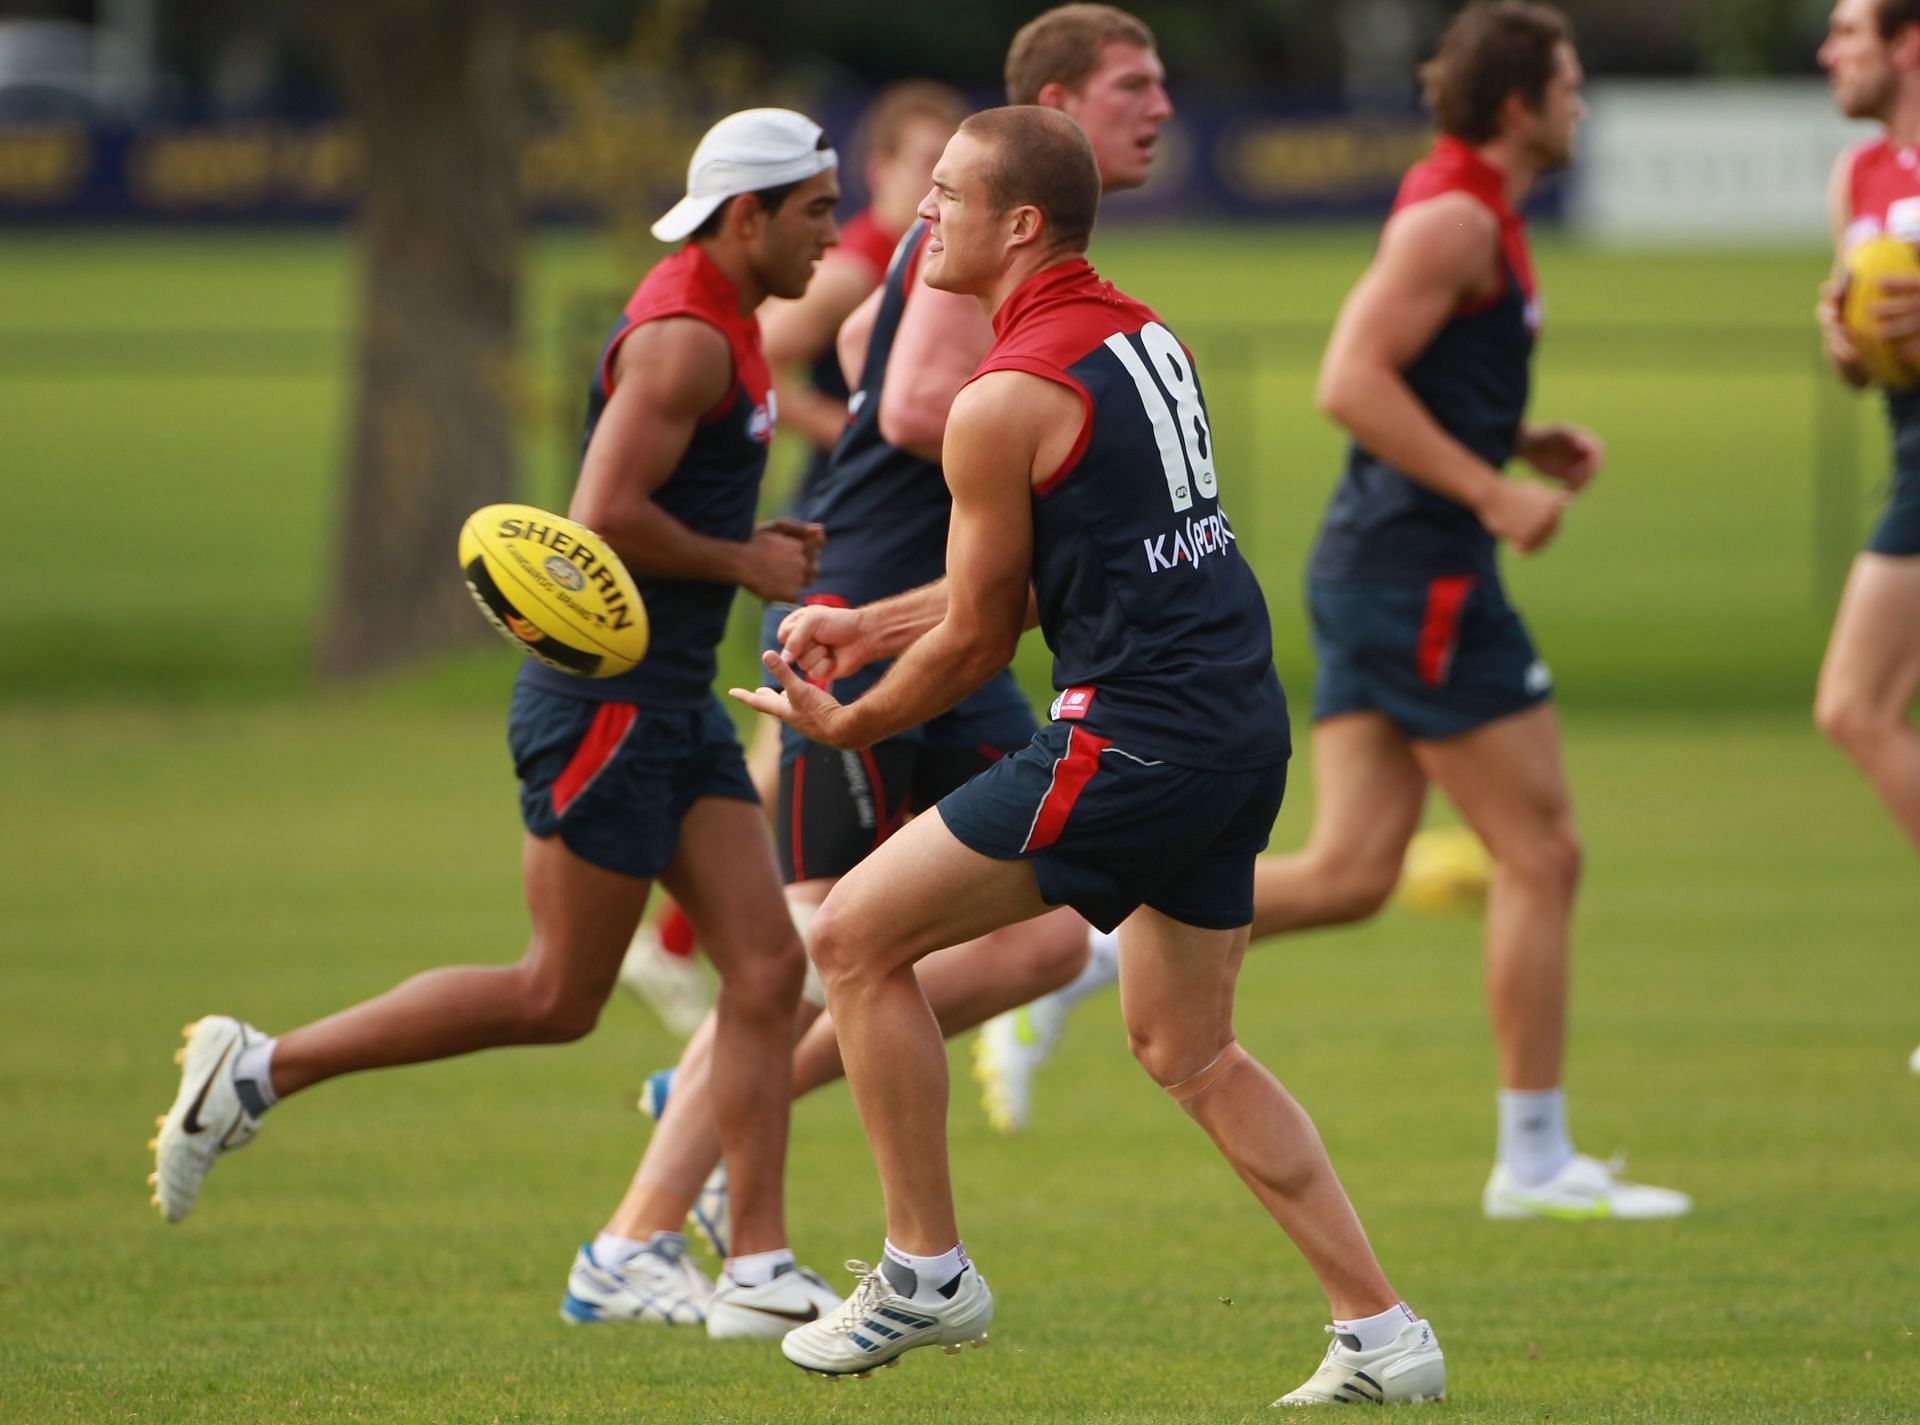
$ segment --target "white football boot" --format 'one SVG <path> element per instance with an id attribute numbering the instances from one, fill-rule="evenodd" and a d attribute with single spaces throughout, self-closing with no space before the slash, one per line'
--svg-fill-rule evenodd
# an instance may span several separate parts
<path id="1" fill-rule="evenodd" d="M 243 1148 L 257 1133 L 260 1122 L 241 1101 L 232 1078 L 232 1066 L 243 1048 L 266 1039 L 260 1031 L 229 1016 L 207 1016 L 183 1028 L 184 1045 L 173 1057 L 182 1067 L 180 1086 L 170 1111 L 158 1119 L 159 1134 L 148 1145 L 156 1154 L 156 1170 L 149 1178 L 154 1201 L 169 1222 L 179 1222 L 190 1213 L 210 1164 L 223 1153 Z"/>
<path id="2" fill-rule="evenodd" d="M 777 1269 L 772 1281 L 752 1287 L 739 1284 L 723 1273 L 706 1308 L 708 1336 L 717 1339 L 779 1339 L 797 1327 L 817 1320 L 841 1306 L 841 1298 L 811 1269 L 789 1265 Z"/>
<path id="3" fill-rule="evenodd" d="M 711 983 L 692 956 L 669 955 L 651 923 L 639 926 L 629 945 L 618 974 L 618 983 L 652 1009 L 669 1031 L 682 1038 L 690 1036 L 713 1007 L 715 994 Z"/>
<path id="4" fill-rule="evenodd" d="M 1361 1351 L 1346 1343 L 1357 1338 L 1341 1336 L 1332 1325 L 1325 1328 L 1334 1337 L 1319 1368 L 1305 1383 L 1271 1403 L 1276 1407 L 1309 1406 L 1332 1404 L 1414 1404 L 1445 1399 L 1446 1375 L 1444 1359 L 1431 1328 L 1424 1319 L 1408 1323 L 1391 1344 L 1371 1351 Z"/>
<path id="5" fill-rule="evenodd" d="M 730 1203 L 727 1171 L 724 1161 L 713 1170 L 705 1181 L 686 1220 L 693 1233 L 714 1256 L 724 1261 L 730 1254 L 729 1246 L 731 1238 Z"/>
<path id="6" fill-rule="evenodd" d="M 1524 1188 L 1514 1182 L 1506 1166 L 1496 1164 L 1483 1193 L 1483 1211 L 1489 1219 L 1543 1218 L 1569 1220 L 1674 1218 L 1689 1213 L 1693 1200 L 1684 1192 L 1623 1181 L 1616 1176 L 1624 1163 L 1607 1164 L 1582 1154 L 1575 1154 L 1556 1175 L 1542 1184 Z"/>
<path id="7" fill-rule="evenodd" d="M 1067 1010 L 1057 995 L 1048 995 L 988 1020 L 977 1033 L 972 1043 L 973 1076 L 980 1085 L 982 1107 L 993 1129 L 1004 1134 L 1023 1132 L 1029 1120 L 1033 1077 L 1049 1058 L 1063 1031 Z"/>
<path id="8" fill-rule="evenodd" d="M 815 1322 L 795 1328 L 783 1337 L 782 1352 L 789 1361 L 806 1371 L 833 1378 L 850 1375 L 863 1379 L 874 1369 L 894 1364 L 899 1356 L 912 1349 L 938 1345 L 948 1354 L 957 1354 L 964 1345 L 985 1346 L 994 1307 L 990 1290 L 976 1268 L 968 1266 L 953 1283 L 953 1296 L 932 1304 L 898 1294 L 880 1270 L 850 1260 L 846 1269 L 861 1277 L 852 1295 L 834 1311 Z"/>
<path id="9" fill-rule="evenodd" d="M 703 1325 L 714 1286 L 687 1258 L 684 1241 L 665 1236 L 618 1265 L 604 1265 L 595 1258 L 591 1244 L 581 1246 L 571 1270 L 560 1311 L 563 1320 L 576 1324 L 622 1321 L 680 1326 Z"/>

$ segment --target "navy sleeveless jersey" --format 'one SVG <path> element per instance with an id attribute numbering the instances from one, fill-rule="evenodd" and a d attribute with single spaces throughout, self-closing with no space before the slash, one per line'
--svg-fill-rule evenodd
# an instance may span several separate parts
<path id="1" fill-rule="evenodd" d="M 752 534 L 774 416 L 769 376 L 754 317 L 740 314 L 738 289 L 694 244 L 656 266 L 640 284 L 609 335 L 590 386 L 583 454 L 610 397 L 615 358 L 621 343 L 644 323 L 682 315 L 705 321 L 726 336 L 732 353 L 734 384 L 729 393 L 701 419 L 680 462 L 651 496 L 661 509 L 692 530 L 714 538 L 745 542 Z M 727 583 L 659 578 L 632 570 L 651 624 L 648 655 L 629 672 L 600 680 L 565 674 L 529 658 L 519 680 L 575 697 L 633 703 L 650 708 L 693 706 L 710 698 L 716 671 L 715 649 L 723 635 L 736 586 Z"/>
<path id="2" fill-rule="evenodd" d="M 952 501 L 941 468 L 888 443 L 879 430 L 879 409 L 888 362 L 917 272 L 927 228 L 918 222 L 899 242 L 883 280 L 883 294 L 869 342 L 857 392 L 852 396 L 849 425 L 834 453 L 829 470 L 802 509 L 805 518 L 821 523 L 828 532 L 815 580 L 806 597 L 824 596 L 857 606 L 923 585 L 943 576 Z"/>
<path id="3" fill-rule="evenodd" d="M 878 286 L 888 268 L 900 234 L 884 230 L 869 209 L 862 211 L 840 225 L 839 243 L 824 256 L 821 264 L 855 261 L 868 276 L 868 288 Z M 817 392 L 844 401 L 852 397 L 833 342 L 808 367 L 808 385 Z M 803 472 L 792 504 L 797 511 L 806 509 L 830 470 L 833 450 L 814 449 Z"/>
<path id="4" fill-rule="evenodd" d="M 1499 220 L 1502 282 L 1496 294 L 1458 309 L 1402 374 L 1415 396 L 1445 431 L 1497 470 L 1513 455 L 1529 395 L 1531 358 L 1539 326 L 1539 306 L 1523 221 L 1506 203 L 1503 176 L 1464 143 L 1442 135 L 1431 155 L 1406 173 L 1393 211 L 1446 193 L 1465 192 L 1490 209 Z M 1312 578 L 1333 581 L 1389 581 L 1461 573 L 1494 574 L 1496 563 L 1495 541 L 1471 509 L 1425 488 L 1356 443 L 1349 448 L 1345 471 L 1328 507 L 1310 565 Z"/>
<path id="5" fill-rule="evenodd" d="M 1219 503 L 1211 432 L 1194 362 L 1149 308 L 1121 294 L 1078 259 L 1044 268 L 1016 289 L 994 318 L 996 341 L 975 376 L 1001 370 L 1026 371 L 1066 385 L 1080 394 L 1087 416 L 1072 456 L 1034 492 L 1033 576 L 1043 635 L 1054 653 L 1055 719 L 1075 721 L 1127 754 L 1198 769 L 1231 770 L 1278 764 L 1291 752 L 1286 703 L 1272 663 L 1270 627 L 1263 595 Z"/>

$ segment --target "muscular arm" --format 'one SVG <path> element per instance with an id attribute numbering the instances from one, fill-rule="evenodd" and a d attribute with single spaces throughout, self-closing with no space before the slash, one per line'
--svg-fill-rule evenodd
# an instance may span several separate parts
<path id="1" fill-rule="evenodd" d="M 1484 206 L 1463 194 L 1448 194 L 1410 206 L 1387 222 L 1377 256 L 1346 299 L 1321 366 L 1317 396 L 1321 408 L 1363 446 L 1419 484 L 1474 511 L 1490 531 L 1528 553 L 1551 538 L 1564 497 L 1539 488 L 1502 480 L 1500 473 L 1446 432 L 1409 388 L 1402 373 L 1430 343 L 1461 303 L 1489 294 L 1500 279 L 1498 222 Z"/>
<path id="2" fill-rule="evenodd" d="M 1846 230 L 1851 222 L 1851 170 L 1855 155 L 1850 148 L 1837 156 L 1829 178 L 1827 199 L 1828 219 L 1835 254 L 1829 278 L 1821 285 L 1815 311 L 1826 359 L 1843 381 L 1857 389 L 1866 386 L 1869 380 L 1858 364 L 1858 353 L 1842 315 L 1847 285 L 1843 248 Z"/>
<path id="3" fill-rule="evenodd" d="M 612 392 L 587 450 L 569 511 L 570 517 L 600 533 L 631 568 L 654 576 L 739 584 L 767 597 L 792 597 L 803 580 L 811 554 L 804 541 L 787 532 L 763 528 L 745 543 L 696 533 L 659 506 L 652 497 L 683 458 L 702 416 L 725 398 L 733 383 L 732 358 L 726 339 L 709 324 L 686 316 L 647 322 L 625 339 L 615 357 Z"/>
<path id="4" fill-rule="evenodd" d="M 820 262 L 803 296 L 793 301 L 771 300 L 762 307 L 760 318 L 765 355 L 773 372 L 781 422 L 797 429 L 816 446 L 829 451 L 838 440 L 846 422 L 846 403 L 813 388 L 800 370 L 833 347 L 841 325 L 878 283 L 878 275 L 863 256 L 831 252 Z"/>
<path id="5" fill-rule="evenodd" d="M 880 433 L 890 444 L 928 461 L 941 462 L 943 437 L 956 393 L 971 378 L 993 341 L 992 325 L 975 298 L 917 285 L 905 307 L 889 358 L 878 418 Z"/>
<path id="6" fill-rule="evenodd" d="M 953 498 L 946 580 L 904 597 L 932 600 L 932 590 L 945 590 L 939 620 L 907 648 L 879 683 L 851 705 L 841 705 L 822 690 L 803 683 L 781 657 L 769 654 L 765 660 L 785 690 L 734 690 L 732 696 L 792 723 L 811 739 L 845 747 L 861 747 L 919 724 L 960 701 L 1010 661 L 1029 612 L 1032 547 L 1031 491 L 1037 472 L 1050 473 L 1064 451 L 1055 428 L 1063 425 L 1069 446 L 1084 415 L 1077 397 L 1054 383 L 1023 373 L 998 371 L 969 385 L 955 402 L 948 428 L 946 471 Z"/>

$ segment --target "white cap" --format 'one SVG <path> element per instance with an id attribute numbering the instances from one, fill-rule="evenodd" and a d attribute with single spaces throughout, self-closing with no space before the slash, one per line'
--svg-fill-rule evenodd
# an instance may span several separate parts
<path id="1" fill-rule="evenodd" d="M 716 122 L 700 140 L 689 163 L 686 195 L 650 228 L 654 236 L 665 243 L 684 240 L 729 197 L 808 179 L 838 166 L 834 149 L 818 147 L 823 130 L 801 113 L 780 108 L 758 108 L 736 112 Z"/>

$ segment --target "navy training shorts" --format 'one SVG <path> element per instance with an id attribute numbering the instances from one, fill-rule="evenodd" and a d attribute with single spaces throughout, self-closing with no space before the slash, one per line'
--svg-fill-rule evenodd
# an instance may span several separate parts
<path id="1" fill-rule="evenodd" d="M 1516 610 L 1508 602 L 1496 576 L 1463 575 L 1386 583 L 1308 582 L 1308 604 L 1317 666 L 1312 713 L 1316 721 L 1352 712 L 1379 712 L 1410 740 L 1436 740 L 1459 735 L 1549 699 L 1552 680 Z"/>
<path id="2" fill-rule="evenodd" d="M 1186 925 L 1225 931 L 1251 923 L 1254 858 L 1265 848 L 1285 791 L 1287 763 L 1233 771 L 1202 770 L 1135 758 L 1073 722 L 1055 722 L 1039 730 L 1026 747 L 997 763 L 937 804 L 945 826 L 965 845 L 988 858 L 1032 860 L 1041 896 L 1051 905 L 1068 905 L 1101 930 L 1111 930 L 1142 904 Z"/>
<path id="3" fill-rule="evenodd" d="M 1866 548 L 1868 552 L 1887 556 L 1904 557 L 1920 555 L 1920 448 L 1903 451 L 1896 441 L 1896 467 L 1887 503 L 1869 538 Z M 1913 428 L 1915 432 L 1911 444 L 1920 447 L 1920 428 Z"/>
<path id="4" fill-rule="evenodd" d="M 630 703 L 594 701 L 523 684 L 515 687 L 509 718 L 509 744 L 519 779 L 523 823 L 530 835 L 557 836 L 576 856 L 603 869 L 637 878 L 653 878 L 665 871 L 676 853 L 682 820 L 695 801 L 713 796 L 758 803 L 731 720 L 714 697 L 695 707 L 650 711 Z"/>

